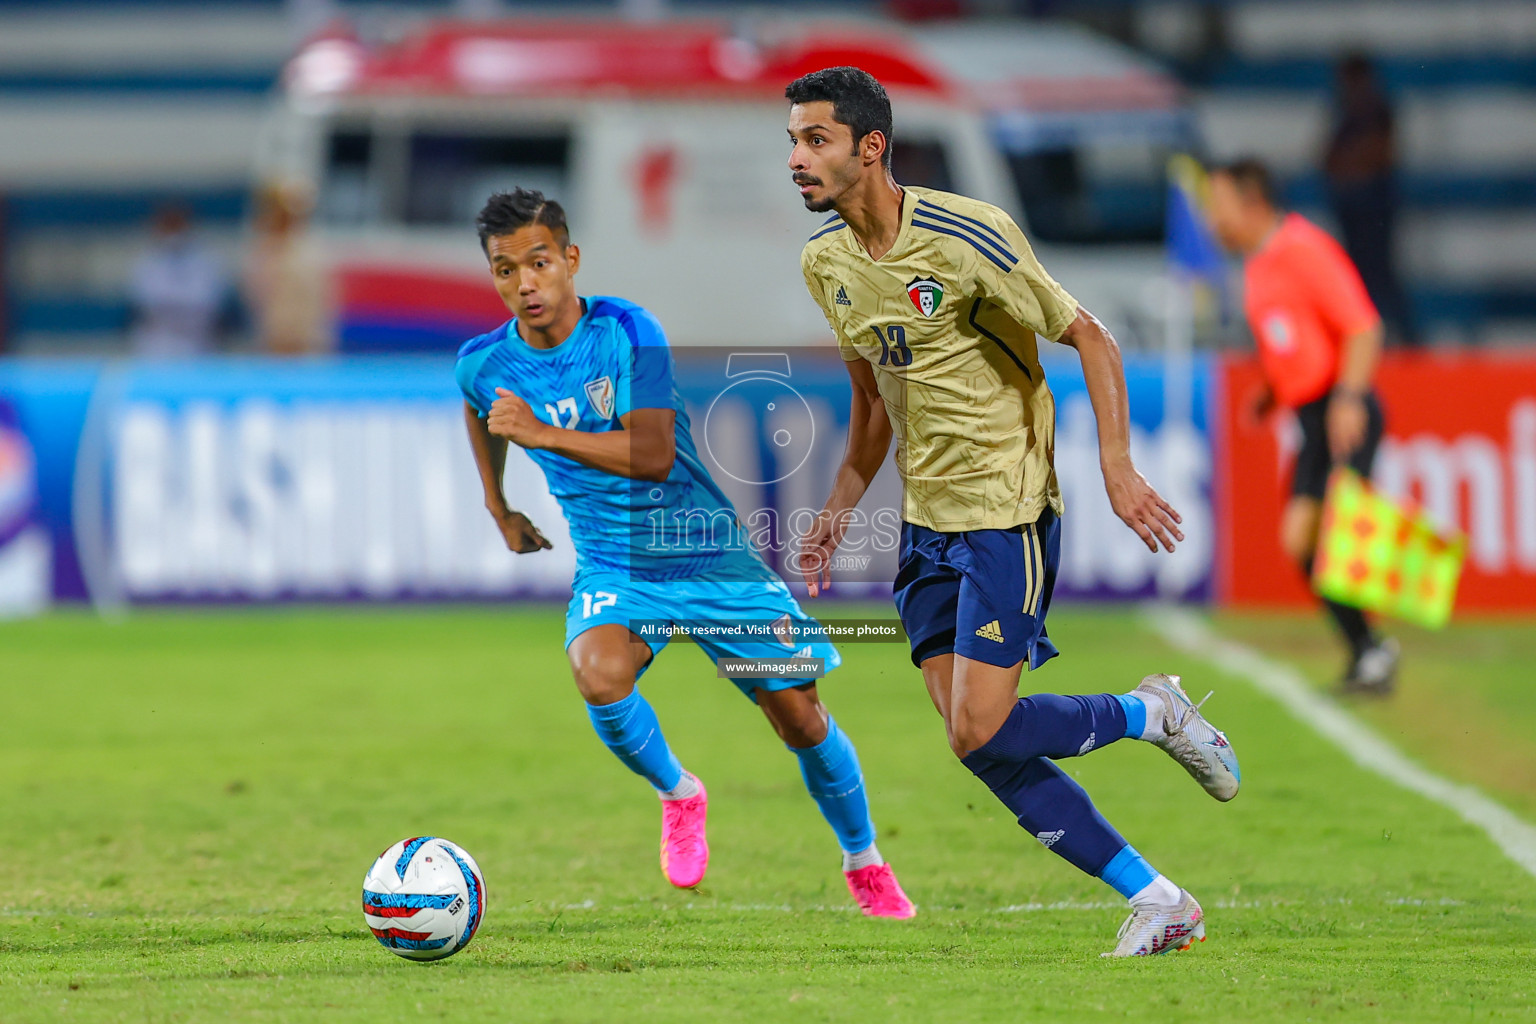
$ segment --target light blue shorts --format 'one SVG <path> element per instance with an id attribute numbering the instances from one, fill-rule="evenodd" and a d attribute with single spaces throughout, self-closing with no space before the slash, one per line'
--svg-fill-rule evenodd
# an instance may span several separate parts
<path id="1" fill-rule="evenodd" d="M 690 630 L 690 634 L 713 662 L 724 658 L 821 658 L 827 672 L 841 664 L 838 652 L 816 620 L 806 615 L 782 580 L 649 582 L 632 580 L 622 572 L 591 571 L 577 575 L 566 617 L 566 647 L 590 627 L 610 623 L 622 623 L 651 647 L 652 659 L 669 643 L 671 623 Z M 751 700 L 754 689 L 783 690 L 815 681 L 810 678 L 768 678 L 732 678 L 732 682 Z"/>

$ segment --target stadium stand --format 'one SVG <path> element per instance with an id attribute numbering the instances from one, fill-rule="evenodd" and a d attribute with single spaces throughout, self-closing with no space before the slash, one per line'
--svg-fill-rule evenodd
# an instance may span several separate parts
<path id="1" fill-rule="evenodd" d="M 1168 61 L 1194 90 L 1199 123 L 1211 156 L 1257 153 L 1281 171 L 1288 201 L 1305 212 L 1326 218 L 1318 159 L 1326 129 L 1333 62 L 1348 48 L 1371 52 L 1397 111 L 1403 210 L 1399 254 L 1420 322 L 1432 344 L 1536 342 L 1536 251 L 1527 243 L 1536 227 L 1536 6 L 1517 0 L 1363 0 L 1349 4 L 1280 0 L 974 0 L 951 4 L 796 3 L 806 9 L 1043 13 L 1076 19 L 1120 37 Z M 248 206 L 252 143 L 280 67 L 306 23 L 338 11 L 369 32 L 423 17 L 551 8 L 502 0 L 419 0 L 335 3 L 298 0 L 55 2 L 0 0 L 0 189 L 0 351 L 103 351 L 119 345 L 127 314 L 122 292 L 127 256 L 142 246 L 148 212 L 171 198 L 191 205 L 209 240 L 233 253 Z M 686 1 L 629 2 L 630 8 L 691 13 L 722 5 Z M 562 12 L 601 14 L 625 5 L 592 0 L 559 5 Z"/>
<path id="2" fill-rule="evenodd" d="M 1528 241 L 1536 227 L 1536 6 L 1516 0 L 1464 0 L 1453 5 L 1407 0 L 1365 0 L 1348 4 L 1236 0 L 1226 3 L 1120 4 L 1125 17 L 1119 26 L 1136 44 L 1168 58 L 1195 90 L 1203 135 L 1217 158 L 1256 152 L 1284 175 L 1287 199 L 1300 210 L 1325 219 L 1324 188 L 1318 168 L 1336 59 L 1355 49 L 1373 55 L 1380 78 L 1396 105 L 1403 210 L 1399 258 L 1406 272 L 1419 319 L 1433 342 L 1536 342 L 1536 258 Z M 1111 5 L 1090 5 L 1101 19 Z"/>

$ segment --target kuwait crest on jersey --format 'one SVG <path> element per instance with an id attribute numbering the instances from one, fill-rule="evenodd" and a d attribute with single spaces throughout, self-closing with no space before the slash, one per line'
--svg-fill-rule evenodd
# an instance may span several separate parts
<path id="1" fill-rule="evenodd" d="M 609 375 L 585 383 L 585 391 L 590 403 L 601 419 L 611 419 L 614 409 L 614 385 Z"/>
<path id="2" fill-rule="evenodd" d="M 940 305 L 943 297 L 943 286 L 932 276 L 916 277 L 907 284 L 907 293 L 915 308 L 926 318 L 931 317 Z"/>

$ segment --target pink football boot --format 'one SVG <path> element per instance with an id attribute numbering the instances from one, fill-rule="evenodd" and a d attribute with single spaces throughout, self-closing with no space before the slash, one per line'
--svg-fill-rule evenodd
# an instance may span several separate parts
<path id="1" fill-rule="evenodd" d="M 850 891 L 866 916 L 904 919 L 913 917 L 917 911 L 900 886 L 889 864 L 880 864 L 844 872 Z"/>
<path id="2" fill-rule="evenodd" d="M 696 796 L 680 800 L 662 800 L 663 826 L 660 848 L 661 868 L 671 884 L 680 888 L 691 888 L 697 886 L 704 876 L 708 865 L 709 852 L 706 837 L 707 795 L 702 781 L 694 777 L 700 789 Z"/>

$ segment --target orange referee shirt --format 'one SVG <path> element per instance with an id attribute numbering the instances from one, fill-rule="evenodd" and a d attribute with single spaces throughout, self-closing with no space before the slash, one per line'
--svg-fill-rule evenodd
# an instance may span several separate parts
<path id="1" fill-rule="evenodd" d="M 1373 326 L 1380 319 L 1355 267 L 1343 249 L 1329 234 L 1296 213 L 1283 218 L 1279 228 L 1245 265 L 1245 311 L 1258 346 L 1264 373 L 1278 402 L 1294 409 L 1325 396 L 1336 383 L 1344 338 Z"/>

